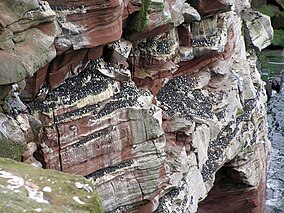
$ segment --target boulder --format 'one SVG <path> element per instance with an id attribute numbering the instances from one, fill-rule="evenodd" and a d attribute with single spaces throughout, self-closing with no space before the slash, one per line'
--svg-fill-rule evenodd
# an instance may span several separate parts
<path id="1" fill-rule="evenodd" d="M 0 124 L 1 122 L 0 131 L 0 145 L 1 147 L 0 152 L 0 156 L 2 157 L 6 157 L 14 159 L 19 161 L 26 147 L 27 142 L 28 142 L 26 138 L 25 137 L 24 133 L 20 127 L 17 123 L 15 119 L 8 117 L 4 114 L 0 112 Z"/>
<path id="2" fill-rule="evenodd" d="M 271 41 L 273 37 L 273 29 L 271 25 L 271 22 L 269 17 L 255 10 L 251 9 L 247 9 L 242 12 L 242 19 L 244 20 L 245 28 L 245 36 L 247 44 L 248 45 L 253 47 L 260 51 L 271 44 Z"/>

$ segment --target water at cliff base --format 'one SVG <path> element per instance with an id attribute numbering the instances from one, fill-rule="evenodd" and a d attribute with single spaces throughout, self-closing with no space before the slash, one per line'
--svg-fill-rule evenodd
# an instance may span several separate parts
<path id="1" fill-rule="evenodd" d="M 271 99 L 268 104 L 268 112 L 269 134 L 269 139 L 271 140 L 272 146 L 270 161 L 271 161 L 270 168 L 268 173 L 267 186 L 266 209 L 266 213 L 284 213 L 284 89 L 282 89 L 282 92 L 274 95 Z"/>

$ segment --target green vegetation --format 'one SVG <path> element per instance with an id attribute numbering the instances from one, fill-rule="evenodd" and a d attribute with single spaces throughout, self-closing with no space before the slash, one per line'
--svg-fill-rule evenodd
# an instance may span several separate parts
<path id="1" fill-rule="evenodd" d="M 243 109 L 239 108 L 237 108 L 236 111 L 236 117 L 238 117 L 244 114 L 244 113 Z"/>
<path id="2" fill-rule="evenodd" d="M 260 63 L 262 72 L 262 78 L 263 80 L 267 80 L 274 77 L 275 76 L 279 75 L 281 71 L 283 68 L 283 61 L 282 50 L 268 50 L 268 49 L 261 52 L 257 52 L 258 59 Z"/>
<path id="3" fill-rule="evenodd" d="M 272 41 L 272 45 L 275 46 L 284 47 L 284 29 L 283 31 L 284 23 L 284 12 L 280 10 L 277 6 L 271 5 L 264 5 L 258 10 L 262 13 L 269 16 L 271 18 L 273 29 L 274 27 L 274 37 Z"/>
<path id="4" fill-rule="evenodd" d="M 271 5 L 264 5 L 258 9 L 260 12 L 271 17 L 278 16 L 276 15 L 280 13 L 280 10 L 277 6 Z"/>
<path id="5" fill-rule="evenodd" d="M 73 175 L 51 170 L 46 170 L 5 158 L 0 158 L 0 212 L 7 212 L 8 208 L 11 213 L 25 212 L 36 212 L 36 209 L 41 209 L 41 212 L 49 212 L 53 213 L 60 212 L 83 212 L 102 213 L 103 209 L 101 201 L 97 193 L 89 191 L 83 188 L 79 190 L 75 185 L 76 182 L 86 185 L 91 186 L 91 182 L 81 176 Z M 17 191 L 11 189 L 11 182 L 8 183 L 9 178 L 5 178 L 1 177 L 1 171 L 7 172 L 24 180 L 24 185 L 31 187 L 39 191 L 42 191 L 44 187 L 49 187 L 53 190 L 49 192 L 43 192 L 43 196 L 50 203 L 39 203 L 27 196 L 28 192 L 26 188 L 22 185 L 18 186 Z M 76 195 L 84 204 L 77 203 L 74 199 Z"/>
<path id="6" fill-rule="evenodd" d="M 283 64 L 284 60 L 283 51 L 282 49 L 276 50 L 271 50 L 267 49 L 261 52 L 257 52 L 258 59 L 260 63 L 262 72 L 262 79 L 264 80 L 268 80 L 274 77 L 275 76 L 279 75 L 283 68 Z M 274 36 L 272 42 L 272 46 L 277 47 L 283 48 L 284 46 L 284 12 L 280 10 L 280 8 L 274 5 L 267 4 L 269 5 L 262 5 L 258 10 L 262 13 L 269 16 L 271 19 L 272 25 L 274 29 Z"/>
<path id="7" fill-rule="evenodd" d="M 139 15 L 138 30 L 138 31 L 142 32 L 145 28 L 147 24 L 149 18 L 148 11 L 150 3 L 150 0 L 142 0 L 142 4 Z"/>
<path id="8" fill-rule="evenodd" d="M 19 161 L 21 160 L 21 157 L 25 149 L 25 145 L 21 144 L 19 145 L 12 143 L 14 142 L 9 140 L 3 139 L 1 140 L 0 141 L 0 155 L 1 157 L 5 157 L 13 159 Z"/>
<path id="9" fill-rule="evenodd" d="M 274 32 L 274 37 L 272 41 L 272 45 L 275 46 L 277 46 L 284 47 L 284 30 L 280 29 L 275 29 Z"/>

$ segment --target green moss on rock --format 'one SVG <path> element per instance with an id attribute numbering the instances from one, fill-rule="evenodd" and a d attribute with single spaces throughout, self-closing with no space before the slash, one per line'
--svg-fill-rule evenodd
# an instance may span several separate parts
<path id="1" fill-rule="evenodd" d="M 142 0 L 142 5 L 140 11 L 139 16 L 138 31 L 142 32 L 145 28 L 147 24 L 147 22 L 149 18 L 148 11 L 150 3 L 150 0 Z"/>
<path id="2" fill-rule="evenodd" d="M 265 50 L 261 52 L 257 52 L 258 59 L 260 63 L 262 72 L 262 78 L 263 80 L 267 80 L 274 77 L 275 76 L 279 75 L 283 68 L 283 65 L 281 64 L 283 61 L 282 50 Z"/>
<path id="3" fill-rule="evenodd" d="M 25 144 L 18 144 L 20 145 L 15 144 L 11 141 L 3 139 L 4 140 L 0 140 L 0 156 L 3 157 L 10 158 L 19 161 L 21 160 L 21 157 L 25 150 L 26 146 Z"/>
<path id="4" fill-rule="evenodd" d="M 0 212 L 5 212 L 8 208 L 10 213 L 17 212 L 34 212 L 38 211 L 45 212 L 88 212 L 99 213 L 103 212 L 102 204 L 100 198 L 96 192 L 94 192 L 90 182 L 83 177 L 59 172 L 51 170 L 46 170 L 18 162 L 10 159 L 0 158 Z M 43 194 L 43 198 L 48 202 L 40 203 L 28 196 L 29 193 L 28 188 L 32 188 L 38 192 Z M 17 188 L 15 188 L 15 183 L 11 182 L 12 178 L 7 178 L 7 174 L 10 174 L 23 181 L 19 183 Z M 50 191 L 43 190 L 45 186 L 51 189 Z M 76 196 L 80 202 L 76 202 Z M 78 184 L 82 186 L 78 188 Z"/>
<path id="5" fill-rule="evenodd" d="M 262 7 L 258 9 L 260 12 L 271 17 L 276 16 L 280 11 L 278 7 L 273 5 L 263 5 Z"/>
<path id="6" fill-rule="evenodd" d="M 274 37 L 272 41 L 272 45 L 277 46 L 284 47 L 284 30 L 279 29 L 275 29 L 274 32 Z"/>
<path id="7" fill-rule="evenodd" d="M 259 11 L 271 17 L 271 19 L 272 25 L 274 29 L 283 29 L 284 27 L 284 11 L 282 10 L 280 10 L 280 8 L 274 5 L 263 5 L 260 9 L 259 7 Z"/>
<path id="8" fill-rule="evenodd" d="M 236 115 L 236 117 L 238 117 L 244 114 L 244 113 L 243 109 L 239 108 L 237 108 L 235 113 Z"/>

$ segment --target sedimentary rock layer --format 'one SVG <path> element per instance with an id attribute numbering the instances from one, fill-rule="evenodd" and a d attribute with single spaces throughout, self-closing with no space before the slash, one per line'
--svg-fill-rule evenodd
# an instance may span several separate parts
<path id="1" fill-rule="evenodd" d="M 47 168 L 80 175 L 89 178 L 102 199 L 104 212 L 207 212 L 218 208 L 210 200 L 217 199 L 223 202 L 223 198 L 218 191 L 218 187 L 229 186 L 247 194 L 248 205 L 239 195 L 224 190 L 223 195 L 232 195 L 237 202 L 228 209 L 229 198 L 219 207 L 218 212 L 234 212 L 243 208 L 253 213 L 263 211 L 262 201 L 265 191 L 267 157 L 270 147 L 267 137 L 266 112 L 265 108 L 266 96 L 263 83 L 256 67 L 255 49 L 260 50 L 269 44 L 273 34 L 269 18 L 249 8 L 249 1 L 216 1 L 212 4 L 205 0 L 193 1 L 178 0 L 170 1 L 154 1 L 150 0 L 134 1 L 56 1 L 50 0 L 46 3 L 36 0 L 29 3 L 23 0 L 17 0 L 14 5 L 18 10 L 7 10 L 0 15 L 0 67 L 0 105 L 0 155 Z M 8 1 L 2 1 L 0 11 L 7 7 Z"/>

